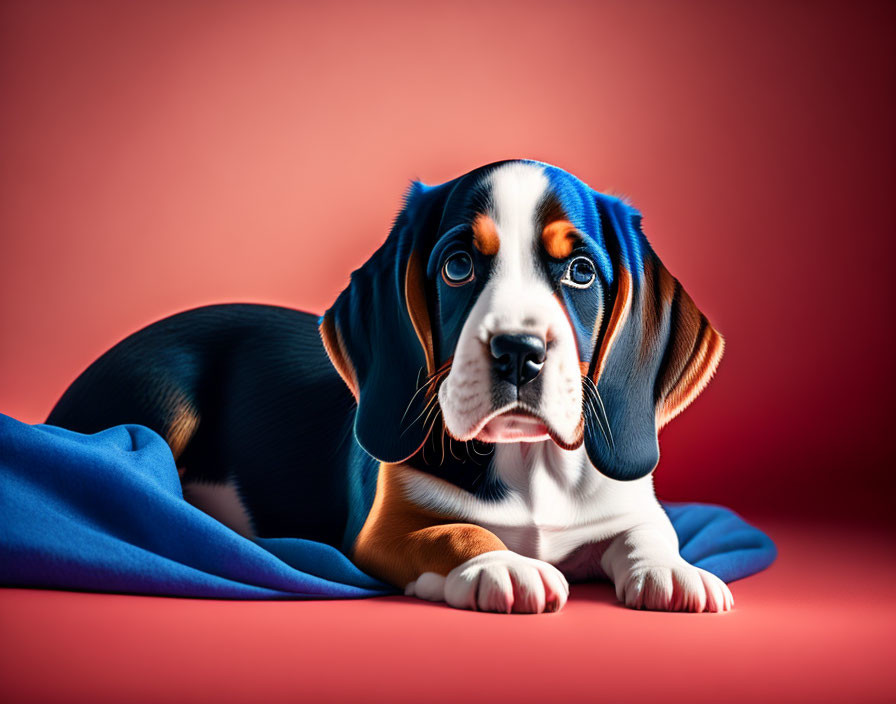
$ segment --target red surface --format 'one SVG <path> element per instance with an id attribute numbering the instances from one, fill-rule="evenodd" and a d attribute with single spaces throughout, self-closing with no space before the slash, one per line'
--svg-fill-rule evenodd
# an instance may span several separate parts
<path id="1" fill-rule="evenodd" d="M 892 702 L 896 684 L 891 655 L 896 611 L 892 597 L 896 566 L 891 544 L 882 536 L 852 528 L 778 523 L 767 525 L 781 548 L 781 560 L 767 572 L 732 585 L 736 610 L 722 615 L 635 612 L 617 605 L 609 584 L 574 586 L 568 606 L 558 614 L 530 616 L 471 613 L 400 597 L 338 602 L 229 602 L 18 590 L 0 591 L 0 684 L 3 702 L 128 703 L 189 701 L 230 702 L 516 702 L 573 701 L 646 702 Z"/>

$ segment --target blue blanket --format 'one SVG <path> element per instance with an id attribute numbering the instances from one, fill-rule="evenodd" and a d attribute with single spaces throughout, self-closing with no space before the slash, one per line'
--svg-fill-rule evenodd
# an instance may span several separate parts
<path id="1" fill-rule="evenodd" d="M 340 551 L 328 545 L 298 538 L 248 540 L 184 501 L 175 462 L 164 440 L 148 428 L 136 425 L 117 426 L 90 436 L 46 425 L 29 426 L 0 413 L 0 583 L 7 585 L 178 596 L 248 599 L 364 597 L 394 593 L 394 589 L 361 572 Z M 687 560 L 729 581 L 757 572 L 772 563 L 776 553 L 773 541 L 726 508 L 696 504 L 665 504 L 666 509 L 681 539 L 681 553 Z"/>

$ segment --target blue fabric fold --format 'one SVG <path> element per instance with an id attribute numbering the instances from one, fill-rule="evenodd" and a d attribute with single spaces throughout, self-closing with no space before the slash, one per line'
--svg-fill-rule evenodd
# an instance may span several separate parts
<path id="1" fill-rule="evenodd" d="M 91 436 L 44 425 L 30 426 L 0 414 L 0 584 L 9 585 L 162 595 L 247 599 L 363 597 L 391 593 L 395 590 L 363 573 L 334 547 L 302 539 L 248 540 L 184 501 L 176 467 L 166 442 L 153 431 L 138 425 L 117 426 Z"/>
<path id="2" fill-rule="evenodd" d="M 136 425 L 117 426 L 89 436 L 47 425 L 28 425 L 0 413 L 0 583 L 5 585 L 175 596 L 251 599 L 364 597 L 395 593 L 393 588 L 361 572 L 340 550 L 325 544 L 297 538 L 246 539 L 183 500 L 177 468 L 165 440 L 148 428 Z M 668 504 L 664 505 L 680 537 L 683 557 L 729 582 L 762 569 L 773 561 L 776 549 L 769 538 L 726 508 L 696 504 Z"/>
<path id="3" fill-rule="evenodd" d="M 697 567 L 707 570 L 726 582 L 737 580 L 765 569 L 776 559 L 777 550 L 773 541 L 761 531 L 749 524 L 734 512 L 724 507 L 710 504 L 661 502 L 679 538 L 679 550 L 683 558 Z"/>

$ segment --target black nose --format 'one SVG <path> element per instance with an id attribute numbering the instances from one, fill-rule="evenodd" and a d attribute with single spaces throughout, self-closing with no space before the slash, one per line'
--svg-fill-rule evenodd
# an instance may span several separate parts
<path id="1" fill-rule="evenodd" d="M 539 373 L 543 367 L 545 356 L 545 343 L 539 336 L 526 334 L 503 334 L 492 337 L 490 344 L 490 348 L 493 359 L 493 366 L 499 378 L 521 386 L 533 380 Z"/>

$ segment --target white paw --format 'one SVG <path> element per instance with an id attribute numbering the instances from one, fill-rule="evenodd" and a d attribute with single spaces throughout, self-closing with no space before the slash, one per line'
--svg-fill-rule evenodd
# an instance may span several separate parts
<path id="1" fill-rule="evenodd" d="M 432 573 L 425 573 L 406 587 L 405 594 L 435 601 L 442 600 L 456 608 L 505 613 L 537 613 L 557 611 L 566 604 L 570 587 L 561 572 L 548 563 L 525 557 L 510 551 L 503 550 L 488 552 L 474 557 L 454 569 L 445 577 Z"/>
<path id="2" fill-rule="evenodd" d="M 733 598 L 726 584 L 713 574 L 683 562 L 671 566 L 655 565 L 632 568 L 616 585 L 617 598 L 630 608 L 670 611 L 714 612 L 729 611 L 733 606 Z"/>

